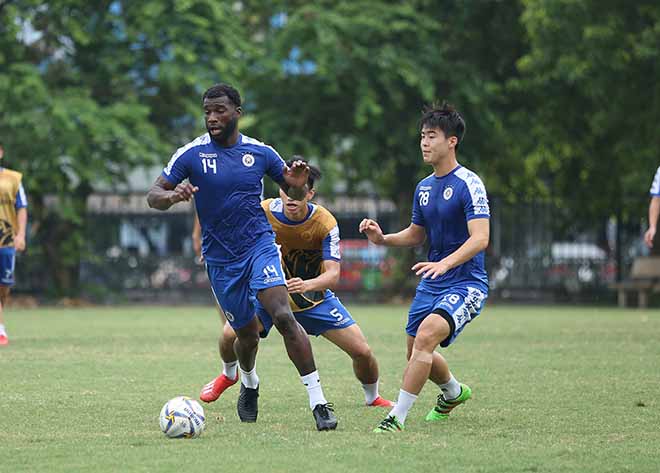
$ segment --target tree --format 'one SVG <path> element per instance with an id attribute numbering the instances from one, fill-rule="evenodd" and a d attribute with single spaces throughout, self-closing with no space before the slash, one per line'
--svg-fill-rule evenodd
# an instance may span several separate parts
<path id="1" fill-rule="evenodd" d="M 33 228 L 31 252 L 40 252 L 51 276 L 53 291 L 58 294 L 75 293 L 78 288 L 77 276 L 80 259 L 86 247 L 83 234 L 87 196 L 101 183 L 120 186 L 130 169 L 162 160 L 181 139 L 177 131 L 188 138 L 198 123 L 191 117 L 202 88 L 221 72 L 234 73 L 229 60 L 221 61 L 213 55 L 241 39 L 237 29 L 225 13 L 231 8 L 212 1 L 132 2 L 67 0 L 48 4 L 34 1 L 3 2 L 0 12 L 0 134 L 7 152 L 7 164 L 23 172 L 30 200 Z M 215 28 L 228 32 L 219 40 Z M 47 196 L 55 196 L 55 204 L 47 205 Z M 171 17 L 179 19 L 172 24 L 163 20 Z"/>
<path id="2" fill-rule="evenodd" d="M 656 79 L 659 73 L 660 33 L 660 5 L 653 1 L 638 1 L 628 4 L 613 1 L 573 0 L 527 0 L 521 20 L 529 39 L 531 49 L 518 62 L 523 77 L 511 82 L 512 89 L 526 94 L 529 99 L 518 115 L 518 136 L 525 145 L 526 166 L 538 179 L 540 190 L 553 197 L 558 207 L 565 209 L 568 219 L 575 221 L 606 217 L 615 214 L 640 216 L 644 210 L 637 199 L 626 199 L 633 195 L 645 195 L 658 160 L 658 151 L 655 137 L 660 116 L 660 85 Z"/>

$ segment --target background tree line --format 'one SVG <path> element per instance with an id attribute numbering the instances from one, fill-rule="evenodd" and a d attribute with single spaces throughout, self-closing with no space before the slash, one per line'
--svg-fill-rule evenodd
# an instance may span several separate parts
<path id="1" fill-rule="evenodd" d="M 526 196 L 544 196 L 561 208 L 567 225 L 615 214 L 637 220 L 646 212 L 642 205 L 625 206 L 624 194 L 645 195 L 658 162 L 657 127 L 660 120 L 660 5 L 657 1 L 571 0 L 417 0 L 287 1 L 147 0 L 142 2 L 62 0 L 54 1 L 0 0 L 0 141 L 6 149 L 5 165 L 24 172 L 33 225 L 30 251 L 40 253 L 56 294 L 74 293 L 78 287 L 77 270 L 86 246 L 83 236 L 86 199 L 100 183 L 118 185 L 134 167 L 166 161 L 175 148 L 203 131 L 199 96 L 210 85 L 221 80 L 237 85 L 245 100 L 244 131 L 274 145 L 283 155 L 302 154 L 321 164 L 326 174 L 325 189 L 341 178 L 347 181 L 349 193 L 373 192 L 400 203 L 402 225 L 407 223 L 415 181 L 429 172 L 420 161 L 417 123 L 423 106 L 441 98 L 452 102 L 465 114 L 469 129 L 458 159 L 481 174 L 490 192 L 510 201 Z M 46 205 L 50 195 L 58 196 L 58 206 Z"/>

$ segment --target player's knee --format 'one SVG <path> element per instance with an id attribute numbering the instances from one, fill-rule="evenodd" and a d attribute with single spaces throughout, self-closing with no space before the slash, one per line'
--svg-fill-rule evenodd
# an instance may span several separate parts
<path id="1" fill-rule="evenodd" d="M 297 323 L 293 315 L 288 311 L 284 310 L 276 313 L 271 316 L 274 324 L 278 331 L 283 335 L 287 335 L 293 333 L 297 330 Z"/>
<path id="2" fill-rule="evenodd" d="M 370 347 L 367 343 L 363 343 L 354 348 L 351 352 L 351 357 L 355 360 L 366 360 L 371 359 L 373 355 Z"/>
<path id="3" fill-rule="evenodd" d="M 441 341 L 436 333 L 429 331 L 423 330 L 419 330 L 416 336 L 413 349 L 420 351 L 430 352 L 434 350 L 435 348 Z M 410 359 L 411 353 L 408 354 L 408 359 Z"/>

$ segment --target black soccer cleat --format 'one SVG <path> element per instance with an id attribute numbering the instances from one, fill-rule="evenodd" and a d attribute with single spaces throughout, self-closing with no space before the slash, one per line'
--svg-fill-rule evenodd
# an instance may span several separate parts
<path id="1" fill-rule="evenodd" d="M 258 407 L 259 387 L 254 389 L 245 387 L 241 382 L 240 393 L 237 403 L 237 410 L 239 418 L 243 422 L 248 422 L 252 423 L 256 422 L 258 413 Z"/>
<path id="2" fill-rule="evenodd" d="M 331 402 L 326 404 L 319 404 L 314 407 L 313 413 L 318 431 L 331 430 L 336 429 L 338 422 L 333 409 L 334 406 Z"/>

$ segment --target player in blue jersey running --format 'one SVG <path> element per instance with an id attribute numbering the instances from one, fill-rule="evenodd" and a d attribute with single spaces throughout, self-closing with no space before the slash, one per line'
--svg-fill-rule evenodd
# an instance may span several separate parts
<path id="1" fill-rule="evenodd" d="M 304 331 L 294 318 L 289 305 L 285 278 L 273 231 L 261 206 L 262 178 L 268 174 L 292 199 L 304 198 L 310 168 L 298 160 L 289 168 L 273 148 L 240 133 L 238 123 L 242 112 L 240 93 L 229 84 L 218 84 L 205 91 L 202 100 L 207 133 L 178 149 L 146 196 L 150 207 L 164 211 L 177 202 L 194 200 L 202 231 L 202 251 L 212 289 L 218 303 L 237 335 L 235 346 L 241 377 L 241 388 L 237 408 L 240 419 L 245 422 L 255 422 L 258 414 L 259 379 L 254 368 L 259 336 L 258 323 L 254 313 L 257 299 L 272 318 L 275 326 L 283 337 L 287 352 L 308 391 L 314 417 L 319 430 L 335 429 L 337 419 L 323 394 L 310 343 Z"/>
<path id="2" fill-rule="evenodd" d="M 421 279 L 409 312 L 407 327 L 407 365 L 396 405 L 379 425 L 374 432 L 395 432 L 403 430 L 406 417 L 428 378 L 440 387 L 436 405 L 426 416 L 427 421 L 445 420 L 452 409 L 471 398 L 471 389 L 454 378 L 444 357 L 434 350 L 437 346 L 446 347 L 452 343 L 469 322 L 480 313 L 488 293 L 488 280 L 484 265 L 484 253 L 489 241 L 489 209 L 486 191 L 480 178 L 457 162 L 456 151 L 463 138 L 465 127 L 464 120 L 454 108 L 446 104 L 441 107 L 428 109 L 421 118 L 421 148 L 424 162 L 433 166 L 434 173 L 419 182 L 415 191 L 411 225 L 398 233 L 384 235 L 378 224 L 370 219 L 364 219 L 358 227 L 374 244 L 397 247 L 409 247 L 421 245 L 428 238 L 430 246 L 427 261 L 415 264 L 412 268 Z"/>

